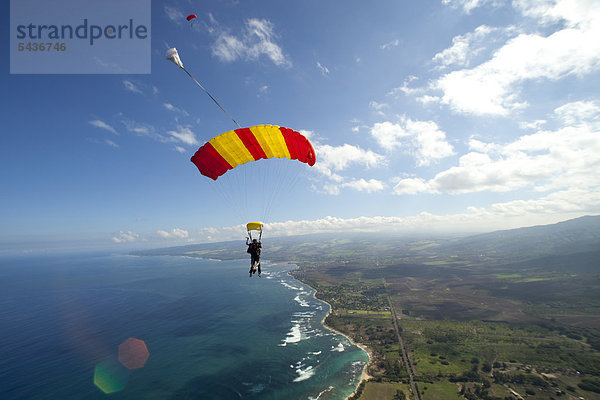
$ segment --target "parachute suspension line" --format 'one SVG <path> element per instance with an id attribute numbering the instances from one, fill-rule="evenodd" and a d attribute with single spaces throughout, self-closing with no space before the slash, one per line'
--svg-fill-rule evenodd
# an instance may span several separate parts
<path id="1" fill-rule="evenodd" d="M 213 102 L 228 116 L 229 116 L 232 121 L 240 128 L 242 128 L 238 122 L 226 111 L 210 93 L 192 76 L 182 65 L 181 68 L 202 90 L 213 100 Z"/>
<path id="2" fill-rule="evenodd" d="M 233 118 L 218 102 L 190 73 L 186 69 L 183 64 L 176 48 L 169 48 L 166 53 L 166 59 L 171 61 L 180 68 L 198 85 L 213 101 L 226 115 L 230 117 L 233 122 L 240 128 L 241 127 Z M 192 14 L 187 17 L 188 21 L 191 19 L 196 18 L 196 15 Z"/>

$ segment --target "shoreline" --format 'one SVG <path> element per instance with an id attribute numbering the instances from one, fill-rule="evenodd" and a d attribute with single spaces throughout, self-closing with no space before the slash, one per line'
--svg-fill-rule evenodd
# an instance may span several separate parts
<path id="1" fill-rule="evenodd" d="M 367 353 L 369 360 L 362 369 L 361 376 L 356 388 L 353 393 L 347 396 L 345 400 L 347 400 L 353 396 L 357 393 L 358 389 L 363 382 L 366 382 L 373 378 L 367 372 L 367 368 L 373 359 L 372 351 L 366 345 L 356 342 L 351 338 L 345 334 L 329 326 L 325 321 L 327 317 L 331 314 L 333 310 L 333 306 L 325 300 L 321 299 L 316 296 L 317 292 L 316 288 L 313 287 L 307 283 L 300 280 L 289 273 L 292 271 L 288 271 L 288 275 L 292 277 L 295 280 L 307 286 L 313 290 L 313 297 L 317 300 L 321 301 L 329 306 L 329 311 L 323 318 L 321 322 L 325 328 L 335 333 L 344 337 L 352 344 L 358 347 Z M 289 263 L 291 264 L 297 266 L 296 264 Z"/>

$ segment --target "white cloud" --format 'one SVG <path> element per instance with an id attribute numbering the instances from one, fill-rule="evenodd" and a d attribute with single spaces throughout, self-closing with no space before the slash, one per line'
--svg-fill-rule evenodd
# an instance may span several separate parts
<path id="1" fill-rule="evenodd" d="M 441 98 L 437 96 L 425 95 L 418 97 L 415 99 L 426 106 L 433 103 L 437 103 L 441 101 Z"/>
<path id="2" fill-rule="evenodd" d="M 462 35 L 457 36 L 452 39 L 452 46 L 433 56 L 433 61 L 439 63 L 443 66 L 455 65 L 464 66 L 468 66 L 472 58 L 483 50 L 488 36 L 495 29 L 485 25 L 481 25 L 472 32 Z"/>
<path id="3" fill-rule="evenodd" d="M 185 239 L 189 237 L 189 232 L 185 230 L 178 228 L 173 228 L 171 231 L 159 230 L 155 233 L 164 239 Z"/>
<path id="4" fill-rule="evenodd" d="M 259 96 L 266 94 L 269 92 L 270 88 L 268 85 L 263 85 L 258 89 L 259 93 Z"/>
<path id="5" fill-rule="evenodd" d="M 541 23 L 562 21 L 566 26 L 546 36 L 536 33 L 523 33 L 507 41 L 501 48 L 496 51 L 491 59 L 473 68 L 454 71 L 442 76 L 432 84 L 432 88 L 444 92 L 440 102 L 449 105 L 455 112 L 479 115 L 495 115 L 506 116 L 513 110 L 526 107 L 527 103 L 519 99 L 521 85 L 528 81 L 559 80 L 569 76 L 581 77 L 600 69 L 600 25 L 600 3 L 587 0 L 552 1 L 548 0 L 522 0 L 515 3 L 525 15 L 538 18 Z"/>
<path id="6" fill-rule="evenodd" d="M 287 67 L 291 66 L 291 62 L 285 56 L 280 46 L 274 42 L 277 37 L 275 33 L 273 24 L 269 20 L 253 18 L 246 20 L 243 31 L 239 37 L 229 33 L 216 26 L 216 21 L 213 17 L 211 30 L 214 32 L 218 32 L 216 41 L 212 44 L 212 51 L 215 56 L 221 60 L 227 62 L 231 62 L 239 60 L 256 60 L 264 55 L 272 61 L 275 65 Z"/>
<path id="7" fill-rule="evenodd" d="M 421 87 L 413 88 L 408 86 L 412 83 L 420 78 L 412 75 L 404 79 L 402 87 L 397 87 L 391 90 L 386 94 L 389 96 L 398 97 L 402 93 L 405 95 L 415 95 L 424 93 L 426 89 Z"/>
<path id="8" fill-rule="evenodd" d="M 314 220 L 285 221 L 266 223 L 264 229 L 269 232 L 270 237 L 286 236 L 293 235 L 300 231 L 306 234 L 346 232 L 487 232 L 499 229 L 510 229 L 541 224 L 548 224 L 582 216 L 600 214 L 600 191 L 591 192 L 583 190 L 572 189 L 567 191 L 556 192 L 536 199 L 492 204 L 489 208 L 468 207 L 463 211 L 452 214 L 434 214 L 426 212 L 404 217 L 394 216 L 383 216 L 344 218 L 330 216 Z M 216 228 L 212 227 L 200 229 L 194 235 L 197 240 L 206 241 L 239 240 L 243 225 Z"/>
<path id="9" fill-rule="evenodd" d="M 417 166 L 424 166 L 428 165 L 432 162 L 449 156 L 454 154 L 453 147 L 447 142 L 445 134 L 434 121 L 414 121 L 405 117 L 397 124 L 388 121 L 374 124 L 370 132 L 380 146 L 391 151 L 397 148 L 403 148 L 417 159 Z"/>
<path id="10" fill-rule="evenodd" d="M 103 121 L 99 120 L 92 120 L 94 121 L 89 121 L 90 124 L 95 127 L 106 130 L 116 135 L 118 135 L 118 132 L 110 125 Z"/>
<path id="11" fill-rule="evenodd" d="M 164 139 L 159 135 L 155 133 L 155 129 L 152 125 L 143 123 L 139 123 L 135 121 L 124 118 L 121 121 L 128 131 L 134 134 L 140 136 L 147 136 L 164 141 Z"/>
<path id="12" fill-rule="evenodd" d="M 129 231 L 120 231 L 116 236 L 112 238 L 113 242 L 118 243 L 134 242 L 138 240 L 140 237 L 140 235 L 136 233 Z"/>
<path id="13" fill-rule="evenodd" d="M 513 0 L 513 5 L 525 15 L 537 19 L 542 23 L 547 24 L 558 22 L 563 22 L 569 27 L 574 27 L 578 26 L 587 29 L 591 28 L 591 25 L 596 24 L 600 15 L 600 7 L 597 1 L 593 0 Z"/>
<path id="14" fill-rule="evenodd" d="M 330 72 L 328 68 L 324 66 L 319 62 L 317 62 L 317 67 L 320 71 L 323 76 L 327 76 L 329 73 Z"/>
<path id="15" fill-rule="evenodd" d="M 420 178 L 406 178 L 398 181 L 398 183 L 394 186 L 393 191 L 395 194 L 402 195 L 406 194 L 411 195 L 423 192 L 429 192 L 430 188 L 425 180 Z"/>
<path id="16" fill-rule="evenodd" d="M 299 130 L 299 134 L 300 133 L 307 138 L 311 139 L 312 138 L 314 137 L 314 132 L 307 130 Z"/>
<path id="17" fill-rule="evenodd" d="M 123 80 L 122 82 L 126 90 L 130 91 L 134 93 L 139 93 L 141 94 L 142 92 L 135 84 L 130 81 L 126 80 Z"/>
<path id="18" fill-rule="evenodd" d="M 600 101 L 577 101 L 562 106 L 555 109 L 555 113 L 564 125 L 578 125 L 584 123 L 590 123 L 595 124 L 600 123 Z"/>
<path id="19" fill-rule="evenodd" d="M 535 121 L 523 122 L 519 123 L 519 127 L 522 129 L 535 129 L 533 130 L 539 129 L 548 122 L 545 120 L 533 120 Z"/>
<path id="20" fill-rule="evenodd" d="M 365 150 L 357 146 L 346 144 L 340 146 L 320 145 L 316 144 L 315 149 L 318 161 L 315 165 L 321 172 L 326 171 L 340 171 L 354 165 L 364 166 L 368 168 L 377 167 L 385 164 L 385 157 L 370 150 Z"/>
<path id="21" fill-rule="evenodd" d="M 166 133 L 171 136 L 175 141 L 181 142 L 188 145 L 198 145 L 199 143 L 197 139 L 194 134 L 189 127 L 178 126 L 176 130 L 171 130 Z"/>
<path id="22" fill-rule="evenodd" d="M 179 24 L 180 24 L 185 20 L 186 16 L 180 11 L 179 10 L 169 6 L 165 6 L 164 9 L 165 13 L 170 20 Z"/>
<path id="23" fill-rule="evenodd" d="M 346 187 L 354 189 L 358 191 L 364 191 L 370 193 L 383 190 L 385 188 L 385 184 L 382 181 L 373 179 L 366 180 L 362 178 L 360 179 L 351 181 L 341 184 L 342 187 Z"/>
<path id="24" fill-rule="evenodd" d="M 389 105 L 385 103 L 379 103 L 375 101 L 371 101 L 369 105 L 370 108 L 374 110 L 375 110 L 378 115 L 385 116 L 384 109 L 389 108 Z"/>
<path id="25" fill-rule="evenodd" d="M 470 152 L 460 157 L 458 165 L 441 172 L 428 181 L 407 180 L 397 187 L 396 192 L 404 194 L 423 192 L 435 193 L 440 192 L 455 194 L 485 191 L 504 192 L 524 188 L 542 191 L 572 190 L 573 188 L 584 189 L 594 192 L 600 188 L 600 175 L 592 172 L 600 171 L 600 108 L 596 103 L 584 102 L 572 102 L 556 109 L 556 115 L 564 121 L 574 123 L 554 130 L 541 130 L 533 134 L 525 135 L 505 144 L 487 143 L 474 139 L 469 140 Z"/>
<path id="26" fill-rule="evenodd" d="M 464 12 L 468 14 L 474 9 L 480 7 L 484 5 L 489 4 L 493 6 L 497 6 L 503 4 L 503 0 L 442 0 L 442 4 L 447 4 L 455 8 L 463 8 Z"/>
<path id="27" fill-rule="evenodd" d="M 176 113 L 180 113 L 187 116 L 188 115 L 190 114 L 185 111 L 169 103 L 163 103 L 164 108 L 168 110 Z"/>
<path id="28" fill-rule="evenodd" d="M 399 46 L 400 42 L 398 39 L 396 39 L 392 41 L 384 44 L 380 46 L 380 49 L 384 50 L 392 47 L 396 47 Z"/>
<path id="29" fill-rule="evenodd" d="M 118 148 L 119 148 L 119 145 L 113 141 L 108 139 L 105 139 L 105 143 L 111 147 Z"/>

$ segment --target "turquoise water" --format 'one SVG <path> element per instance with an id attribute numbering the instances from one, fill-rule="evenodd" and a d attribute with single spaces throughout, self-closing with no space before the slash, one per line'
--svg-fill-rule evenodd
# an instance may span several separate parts
<path id="1" fill-rule="evenodd" d="M 324 328 L 321 322 L 329 309 L 328 305 L 314 298 L 312 290 L 286 274 L 293 266 L 264 263 L 262 278 L 248 276 L 248 260 L 220 261 L 178 257 L 139 257 L 123 255 L 89 254 L 0 259 L 0 398 L 7 399 L 221 399 L 344 399 L 356 389 L 368 355 L 345 338 Z M 142 368 L 127 370 L 119 360 L 119 345 L 129 338 L 143 340 L 150 355 Z M 95 383 L 107 390 L 117 390 L 107 396 Z"/>

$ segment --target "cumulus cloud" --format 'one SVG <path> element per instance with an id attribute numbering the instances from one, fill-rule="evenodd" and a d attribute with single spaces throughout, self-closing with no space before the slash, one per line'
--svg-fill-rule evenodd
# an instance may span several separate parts
<path id="1" fill-rule="evenodd" d="M 386 149 L 391 150 L 402 148 L 415 157 L 417 161 L 417 166 L 424 166 L 428 165 L 432 162 L 449 156 L 454 154 L 453 148 L 446 139 L 446 135 L 438 126 L 434 121 L 414 121 L 405 117 L 398 123 L 393 123 L 388 121 L 374 124 L 370 132 L 379 145 Z"/>
<path id="2" fill-rule="evenodd" d="M 164 239 L 185 239 L 189 237 L 189 232 L 185 230 L 178 228 L 174 228 L 170 231 L 160 230 L 156 231 L 157 235 Z"/>
<path id="3" fill-rule="evenodd" d="M 212 46 L 212 51 L 215 56 L 221 60 L 227 62 L 231 62 L 239 60 L 253 61 L 265 56 L 272 61 L 275 65 L 287 67 L 291 65 L 291 61 L 286 58 L 281 48 L 275 41 L 277 38 L 273 25 L 269 20 L 253 18 L 246 20 L 243 30 L 238 36 L 232 34 L 217 25 L 216 19 L 212 18 L 212 25 L 209 30 L 216 34 L 216 39 Z"/>
<path id="4" fill-rule="evenodd" d="M 406 178 L 404 179 L 400 179 L 394 187 L 393 190 L 394 193 L 400 195 L 407 194 L 411 195 L 431 191 L 429 187 L 427 182 L 423 179 L 419 178 Z"/>
<path id="5" fill-rule="evenodd" d="M 177 130 L 173 130 L 166 132 L 173 140 L 189 145 L 198 145 L 199 143 L 197 139 L 194 134 L 189 127 L 177 126 Z"/>
<path id="6" fill-rule="evenodd" d="M 315 164 L 315 168 L 329 176 L 332 171 L 341 171 L 353 165 L 362 166 L 369 168 L 385 165 L 385 157 L 370 150 L 365 150 L 357 146 L 348 144 L 339 146 L 323 145 L 315 145 L 315 149 L 319 162 Z"/>
<path id="7" fill-rule="evenodd" d="M 600 170 L 600 108 L 596 102 L 573 102 L 557 108 L 554 113 L 560 121 L 571 123 L 554 130 L 540 130 L 532 134 L 524 135 L 510 142 L 502 144 L 488 143 L 473 139 L 469 142 L 470 152 L 461 156 L 457 165 L 439 173 L 430 180 L 416 179 L 406 179 L 399 181 L 394 190 L 398 194 L 413 194 L 421 192 L 458 194 L 484 191 L 503 192 L 524 188 L 528 188 L 539 191 L 549 191 L 568 190 L 572 188 L 587 189 L 594 192 L 600 189 L 600 175 L 590 172 Z"/>
<path id="8" fill-rule="evenodd" d="M 555 109 L 555 115 L 561 120 L 564 125 L 579 125 L 583 123 L 587 124 L 591 124 L 595 126 L 600 122 L 600 101 L 578 101 L 576 102 L 569 103 Z"/>
<path id="9" fill-rule="evenodd" d="M 391 216 L 382 216 L 347 218 L 342 218 L 331 216 L 313 220 L 286 221 L 266 223 L 265 227 L 273 237 L 293 235 L 300 231 L 307 234 L 346 232 L 480 232 L 501 229 L 509 229 L 540 224 L 553 223 L 583 215 L 600 213 L 600 192 L 591 193 L 584 191 L 571 190 L 554 193 L 537 199 L 493 204 L 489 208 L 468 207 L 463 211 L 452 214 L 436 214 L 425 212 L 405 217 Z M 231 240 L 237 238 L 243 229 L 242 225 L 218 228 L 206 228 L 198 231 L 198 239 L 203 240 Z"/>
<path id="10" fill-rule="evenodd" d="M 134 242 L 138 240 L 140 237 L 140 235 L 136 233 L 129 231 L 120 231 L 117 235 L 112 238 L 113 242 L 118 243 Z"/>
<path id="11" fill-rule="evenodd" d="M 363 178 L 347 178 L 338 173 L 344 171 L 352 167 L 363 167 L 363 171 L 370 168 L 382 167 L 388 163 L 384 156 L 369 150 L 365 150 L 358 146 L 347 144 L 336 146 L 321 144 L 317 141 L 313 139 L 313 143 L 318 161 L 313 167 L 319 172 L 330 180 L 319 187 L 312 185 L 315 191 L 337 196 L 343 188 L 347 188 L 370 193 L 381 190 L 385 187 L 384 183 L 378 180 L 372 179 L 366 180 Z"/>
<path id="12" fill-rule="evenodd" d="M 561 26 L 547 36 L 537 33 L 522 33 L 506 42 L 503 46 L 496 50 L 491 58 L 473 68 L 453 71 L 442 76 L 431 84 L 431 89 L 442 91 L 441 101 L 457 113 L 507 116 L 511 111 L 527 107 L 527 102 L 519 99 L 521 85 L 529 81 L 539 82 L 542 80 L 555 81 L 571 76 L 581 77 L 600 69 L 600 43 L 597 39 L 600 35 L 600 3 L 589 0 L 521 0 L 513 2 L 524 15 L 537 18 L 540 23 L 561 22 Z M 470 56 L 467 51 L 465 57 Z"/>
<path id="13" fill-rule="evenodd" d="M 351 188 L 358 191 L 364 191 L 370 193 L 380 191 L 385 188 L 385 184 L 380 180 L 372 179 L 366 180 L 362 178 L 356 180 L 349 181 L 340 185 L 343 187 Z"/>
<path id="14" fill-rule="evenodd" d="M 452 46 L 433 56 L 433 61 L 440 64 L 445 67 L 450 65 L 467 66 L 469 65 L 472 58 L 484 50 L 487 41 L 485 40 L 493 30 L 495 29 L 485 25 L 481 25 L 472 32 L 462 35 L 457 36 L 452 39 Z"/>
<path id="15" fill-rule="evenodd" d="M 94 121 L 89 121 L 90 124 L 95 127 L 106 130 L 116 135 L 118 135 L 118 132 L 110 125 L 103 121 L 99 120 L 92 120 Z"/>

